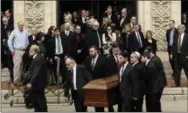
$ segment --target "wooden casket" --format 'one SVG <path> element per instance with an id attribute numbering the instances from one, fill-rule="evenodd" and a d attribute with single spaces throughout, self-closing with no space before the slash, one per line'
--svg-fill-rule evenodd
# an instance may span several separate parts
<path id="1" fill-rule="evenodd" d="M 106 107 L 111 106 L 117 104 L 118 99 L 117 98 L 118 94 L 117 96 L 117 92 L 119 83 L 119 76 L 117 75 L 112 75 L 114 76 L 107 77 L 100 79 L 98 79 L 91 81 L 83 87 L 85 95 L 85 103 L 84 101 L 85 106 L 100 107 Z"/>

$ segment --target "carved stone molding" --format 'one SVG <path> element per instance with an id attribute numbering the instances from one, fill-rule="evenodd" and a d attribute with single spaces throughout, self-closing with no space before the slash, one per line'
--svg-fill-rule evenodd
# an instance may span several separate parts
<path id="1" fill-rule="evenodd" d="M 31 28 L 32 29 L 39 31 L 43 31 L 44 27 L 44 1 L 32 0 L 34 1 L 25 1 L 25 21 L 26 27 L 27 27 L 29 32 L 31 32 Z"/>
<path id="2" fill-rule="evenodd" d="M 158 50 L 165 50 L 167 49 L 166 38 L 166 30 L 168 29 L 169 21 L 171 18 L 171 1 L 163 1 L 159 0 L 161 1 L 151 1 L 151 9 L 152 21 L 152 25 L 153 37 L 157 40 Z"/>

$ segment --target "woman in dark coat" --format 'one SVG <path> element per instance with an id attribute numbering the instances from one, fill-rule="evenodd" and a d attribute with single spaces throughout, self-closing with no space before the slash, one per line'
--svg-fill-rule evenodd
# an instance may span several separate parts
<path id="1" fill-rule="evenodd" d="M 144 48 L 146 48 L 148 46 L 152 47 L 152 49 L 153 49 L 155 54 L 156 54 L 157 48 L 157 41 L 153 38 L 152 37 L 152 31 L 148 30 L 146 33 L 146 39 L 144 41 Z"/>

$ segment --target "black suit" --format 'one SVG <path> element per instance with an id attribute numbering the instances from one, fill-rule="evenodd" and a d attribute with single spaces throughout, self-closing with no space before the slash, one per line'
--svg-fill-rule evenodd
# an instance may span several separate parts
<path id="1" fill-rule="evenodd" d="M 8 25 L 12 26 L 10 27 L 13 28 L 14 28 L 14 23 L 13 16 L 11 14 L 8 20 Z M 13 29 L 12 28 L 12 30 L 13 30 Z"/>
<path id="2" fill-rule="evenodd" d="M 87 31 L 85 36 L 86 44 L 87 51 L 89 51 L 89 48 L 94 45 L 98 47 L 100 49 L 102 48 L 100 47 L 99 46 L 99 39 L 100 39 L 100 43 L 101 45 L 100 46 L 102 46 L 102 42 L 101 38 L 102 38 L 100 33 L 98 31 L 100 38 L 99 37 L 98 39 L 97 31 L 93 29 L 89 28 Z"/>
<path id="3" fill-rule="evenodd" d="M 129 23 L 130 23 L 130 19 L 127 17 L 125 17 L 121 25 L 121 19 L 123 18 L 120 18 L 119 23 L 119 28 L 121 32 L 124 26 L 125 25 Z"/>
<path id="4" fill-rule="evenodd" d="M 137 98 L 137 100 L 133 100 L 133 106 L 132 108 L 134 112 L 142 112 L 143 101 L 143 97 L 145 92 L 144 77 L 144 73 L 143 69 L 144 69 L 143 65 L 138 62 L 139 63 L 137 63 L 134 65 L 132 66 L 134 67 L 133 71 L 135 71 L 133 77 L 134 75 L 133 79 L 134 77 L 133 90 L 133 95 L 134 93 L 133 97 L 136 98 Z M 137 108 L 134 108 L 135 107 Z"/>
<path id="5" fill-rule="evenodd" d="M 29 43 L 35 42 L 35 39 L 32 38 L 35 36 L 31 35 L 27 38 L 29 39 Z"/>
<path id="6" fill-rule="evenodd" d="M 144 48 L 146 48 L 148 46 L 152 47 L 153 50 L 156 55 L 157 47 L 157 42 L 154 38 L 150 39 L 152 40 L 152 43 L 150 42 L 146 39 L 144 41 Z"/>
<path id="7" fill-rule="evenodd" d="M 119 68 L 120 68 L 117 63 L 118 63 L 116 60 L 115 56 L 113 55 L 111 55 L 107 57 L 105 63 L 105 75 L 107 76 L 111 76 L 115 74 L 118 74 Z"/>
<path id="8" fill-rule="evenodd" d="M 134 83 L 136 83 L 134 79 L 135 79 L 134 73 L 133 69 L 134 70 L 133 66 L 129 64 L 128 63 L 124 70 L 122 77 L 120 77 L 121 79 L 120 84 L 119 88 L 120 86 L 120 97 L 119 95 L 121 103 L 119 103 L 119 107 L 121 107 L 122 104 L 122 107 L 121 112 L 131 112 L 132 110 L 132 105 L 133 103 L 132 98 L 134 94 L 135 96 L 134 92 L 135 94 L 133 87 L 134 89 L 133 85 L 134 87 Z"/>
<path id="9" fill-rule="evenodd" d="M 128 45 L 131 43 L 131 39 L 129 38 L 131 38 L 131 34 L 123 33 L 121 35 L 122 45 L 121 49 L 124 50 L 128 50 L 130 53 L 132 49 L 131 50 L 131 45 Z"/>
<path id="10" fill-rule="evenodd" d="M 85 23 L 83 23 L 82 18 L 81 16 L 78 21 L 78 24 L 81 25 L 82 31 L 81 31 L 84 35 L 86 32 L 87 28 L 87 24 Z M 85 21 L 86 23 L 86 20 Z"/>
<path id="11" fill-rule="evenodd" d="M 129 49 L 131 50 L 129 50 L 131 54 L 133 51 L 138 51 L 142 53 L 143 52 L 144 40 L 144 36 L 142 32 L 139 32 L 142 44 L 142 48 L 137 38 L 137 36 L 135 32 L 132 32 L 130 37 L 129 40 Z"/>
<path id="12" fill-rule="evenodd" d="M 88 107 L 84 106 L 84 93 L 83 89 L 82 89 L 84 85 L 85 85 L 90 81 L 92 80 L 92 76 L 91 75 L 84 66 L 80 65 L 77 65 L 76 68 L 76 84 L 77 90 L 74 89 L 73 74 L 70 70 L 67 75 L 68 80 L 68 84 L 71 89 L 72 93 L 72 97 L 74 101 L 75 109 L 76 112 L 86 112 L 87 108 Z"/>
<path id="13" fill-rule="evenodd" d="M 64 31 L 61 35 L 63 44 L 64 52 L 64 54 L 68 56 L 68 57 L 72 57 L 75 58 L 77 54 L 77 48 L 76 44 L 77 46 L 77 41 L 75 33 L 74 33 L 70 31 L 68 37 L 65 33 Z"/>
<path id="14" fill-rule="evenodd" d="M 32 99 L 32 104 L 34 108 L 35 112 L 47 112 L 47 106 L 45 94 L 45 90 L 44 92 L 47 82 L 47 71 L 46 64 L 44 56 L 43 56 L 40 54 L 38 54 L 33 60 L 31 65 L 30 72 L 29 82 L 32 86 L 32 88 L 30 92 Z"/>
<path id="15" fill-rule="evenodd" d="M 57 61 L 55 60 L 55 56 L 59 58 L 60 58 L 60 73 L 63 78 L 63 81 L 66 73 L 66 68 L 65 64 L 64 55 L 65 51 L 64 50 L 65 50 L 63 44 L 63 40 L 64 39 L 60 38 L 61 42 L 62 49 L 63 49 L 63 53 L 59 55 L 56 55 L 56 46 L 57 46 L 56 42 L 56 38 L 54 37 L 53 37 L 49 39 L 48 42 L 48 46 L 47 50 L 48 48 L 47 56 L 50 60 L 51 58 L 53 62 L 53 64 L 49 64 L 50 68 L 53 70 L 55 79 L 57 83 L 57 75 L 56 71 L 57 65 Z"/>
<path id="16" fill-rule="evenodd" d="M 185 22 L 182 17 L 181 22 L 181 23 L 185 25 L 186 29 L 185 32 L 188 33 L 188 19 L 186 18 Z"/>
<path id="17" fill-rule="evenodd" d="M 92 61 L 92 58 L 90 57 L 86 58 L 86 59 L 83 63 L 87 69 L 91 74 L 93 79 L 96 80 L 94 79 L 99 79 L 105 77 L 105 67 L 104 69 L 105 63 L 105 58 L 102 56 L 98 56 L 98 58 L 95 64 L 95 66 L 93 70 L 91 65 Z M 103 112 L 104 110 L 104 108 L 102 107 L 95 107 L 95 111 L 98 112 Z"/>
<path id="18" fill-rule="evenodd" d="M 32 60 L 29 56 L 29 50 L 32 45 L 38 45 L 36 41 L 37 40 L 33 40 L 33 36 L 31 34 L 28 38 L 29 41 L 29 45 L 28 45 L 24 54 L 22 58 L 23 60 L 23 65 L 24 71 L 28 71 L 29 67 L 31 63 L 31 59 Z"/>
<path id="19" fill-rule="evenodd" d="M 6 68 L 6 63 L 3 61 L 6 61 L 6 57 L 4 53 L 6 52 L 3 50 L 7 49 L 3 46 L 3 40 L 6 40 L 7 38 L 7 30 L 12 30 L 13 29 L 9 24 L 5 27 L 3 23 L 1 23 L 1 49 L 2 47 L 1 54 L 1 61 L 4 67 L 5 66 Z"/>
<path id="20" fill-rule="evenodd" d="M 183 68 L 188 79 L 188 48 L 187 50 L 188 46 L 188 34 L 185 33 L 184 35 L 180 49 L 180 52 L 178 52 L 178 38 L 175 39 L 173 45 L 173 55 L 174 69 L 175 73 L 174 73 L 176 85 L 179 86 L 180 84 L 180 77 L 182 68 Z"/>
<path id="21" fill-rule="evenodd" d="M 115 25 L 115 29 L 118 28 L 119 25 L 118 26 L 118 22 L 119 24 L 117 16 L 116 15 L 112 13 L 111 16 L 110 20 L 111 18 L 111 23 L 114 23 Z M 106 13 L 105 12 L 104 17 L 108 18 L 108 14 Z"/>
<path id="22" fill-rule="evenodd" d="M 79 54 L 77 53 L 76 57 L 76 61 L 79 65 L 80 64 L 85 60 L 86 56 L 86 48 L 85 39 L 84 35 L 80 34 L 76 34 L 76 40 L 77 38 L 76 42 L 77 40 L 76 45 L 77 50 L 81 50 L 81 53 Z"/>
<path id="23" fill-rule="evenodd" d="M 105 61 L 105 68 L 104 66 L 105 70 L 105 76 L 111 76 L 117 74 L 118 74 L 120 66 L 121 65 L 117 62 L 119 61 L 116 61 L 116 59 L 119 60 L 116 58 L 115 57 L 114 55 L 110 55 L 109 57 L 108 55 Z M 111 112 L 114 112 L 113 106 L 109 106 L 108 108 L 109 110 L 107 111 Z"/>
<path id="24" fill-rule="evenodd" d="M 166 86 L 166 77 L 164 72 L 164 68 L 163 67 L 162 62 L 159 58 L 159 57 L 155 55 L 155 56 L 152 57 L 149 62 L 145 67 L 145 77 L 146 93 L 146 106 L 147 112 L 161 112 L 161 105 L 160 101 L 164 87 Z"/>
<path id="25" fill-rule="evenodd" d="M 171 60 L 170 55 L 172 55 L 172 51 L 173 53 L 172 48 L 173 43 L 172 44 L 171 46 L 170 43 L 170 37 L 171 39 L 170 35 L 171 29 L 168 29 L 166 33 L 166 37 L 167 43 L 168 44 L 167 47 L 168 52 L 169 56 L 169 59 L 173 72 L 174 70 L 173 57 Z M 178 29 L 175 28 L 173 38 L 173 42 L 178 38 Z"/>

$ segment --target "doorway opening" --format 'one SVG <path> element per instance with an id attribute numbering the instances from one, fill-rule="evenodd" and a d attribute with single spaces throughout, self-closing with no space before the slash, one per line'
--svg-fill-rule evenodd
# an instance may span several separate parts
<path id="1" fill-rule="evenodd" d="M 137 16 L 137 0 L 124 0 L 126 1 L 120 0 L 110 0 L 106 1 L 96 0 L 78 1 L 59 0 L 58 0 L 58 16 L 57 14 L 58 21 L 57 19 L 58 25 L 61 25 L 63 22 L 64 13 L 69 12 L 71 12 L 76 11 L 80 13 L 81 10 L 84 9 L 89 10 L 91 14 L 95 16 L 100 22 L 101 20 L 103 15 L 108 5 L 111 5 L 115 11 L 121 12 L 122 7 L 123 8 L 127 8 L 129 16 Z"/>
<path id="2" fill-rule="evenodd" d="M 8 8 L 9 9 L 11 14 L 13 15 L 13 0 L 2 0 L 1 3 L 1 12 L 5 12 Z"/>

